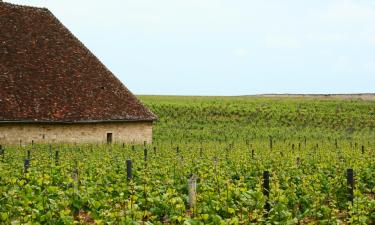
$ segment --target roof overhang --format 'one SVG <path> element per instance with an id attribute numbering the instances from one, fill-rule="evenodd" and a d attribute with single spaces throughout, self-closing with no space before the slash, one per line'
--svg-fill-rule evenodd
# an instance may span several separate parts
<path id="1" fill-rule="evenodd" d="M 6 121 L 0 121 L 0 124 L 88 124 L 107 123 L 130 123 L 145 122 L 149 122 L 151 123 L 157 120 L 94 120 L 74 121 L 42 121 L 28 120 L 8 121 L 4 120 Z"/>

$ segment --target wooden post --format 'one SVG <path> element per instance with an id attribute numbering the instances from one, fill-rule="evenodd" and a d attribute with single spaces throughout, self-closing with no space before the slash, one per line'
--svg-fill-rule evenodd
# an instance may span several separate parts
<path id="1" fill-rule="evenodd" d="M 133 160 L 130 159 L 126 160 L 126 164 L 127 176 L 127 180 L 129 181 L 133 178 L 132 167 L 132 161 Z"/>
<path id="2" fill-rule="evenodd" d="M 300 157 L 297 157 L 297 167 L 299 167 L 301 163 Z"/>
<path id="3" fill-rule="evenodd" d="M 354 176 L 353 169 L 349 168 L 348 170 L 347 168 L 347 178 L 348 192 L 348 196 L 349 200 L 353 205 L 354 199 Z"/>
<path id="4" fill-rule="evenodd" d="M 361 151 L 363 155 L 365 152 L 364 144 L 363 146 L 362 144 Z"/>
<path id="5" fill-rule="evenodd" d="M 30 165 L 30 159 L 24 159 L 24 172 L 27 173 L 29 169 Z"/>
<path id="6" fill-rule="evenodd" d="M 254 157 L 254 149 L 252 149 L 251 156 L 253 159 Z"/>
<path id="7" fill-rule="evenodd" d="M 144 150 L 144 161 L 147 161 L 148 155 L 148 151 L 146 147 Z"/>
<path id="8" fill-rule="evenodd" d="M 192 174 L 191 173 L 188 183 L 188 201 L 189 207 L 190 209 L 194 209 L 196 205 L 196 197 L 197 179 L 196 175 Z"/>
<path id="9" fill-rule="evenodd" d="M 266 197 L 267 198 L 266 203 L 264 207 L 265 210 L 267 214 L 270 210 L 269 195 L 270 191 L 270 187 L 269 180 L 270 176 L 269 171 L 264 171 L 263 176 L 263 193 Z"/>

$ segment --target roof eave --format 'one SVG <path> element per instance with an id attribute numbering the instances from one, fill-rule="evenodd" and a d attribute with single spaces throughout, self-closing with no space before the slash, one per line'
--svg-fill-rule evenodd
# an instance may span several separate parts
<path id="1" fill-rule="evenodd" d="M 130 122 L 153 122 L 157 120 L 157 118 L 151 118 L 149 119 L 142 119 L 132 120 L 128 119 L 120 120 L 89 120 L 69 121 L 48 121 L 24 120 L 6 120 L 0 121 L 0 124 L 86 124 L 105 123 L 111 123 Z"/>

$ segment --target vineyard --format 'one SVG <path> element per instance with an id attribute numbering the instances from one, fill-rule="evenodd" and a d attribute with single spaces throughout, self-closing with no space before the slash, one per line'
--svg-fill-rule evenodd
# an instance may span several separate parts
<path id="1" fill-rule="evenodd" d="M 140 96 L 141 100 L 159 117 L 154 128 L 154 140 L 152 144 L 134 145 L 121 143 L 76 145 L 54 145 L 34 143 L 24 146 L 0 146 L 0 224 L 211 224 L 374 224 L 375 220 L 375 103 L 366 101 L 330 100 L 294 98 L 216 97 L 182 97 Z"/>

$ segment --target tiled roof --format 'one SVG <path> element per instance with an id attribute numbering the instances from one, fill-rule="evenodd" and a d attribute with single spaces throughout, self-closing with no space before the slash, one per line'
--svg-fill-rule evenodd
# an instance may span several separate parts
<path id="1" fill-rule="evenodd" d="M 79 122 L 102 121 L 154 121 L 157 117 L 145 107 L 64 25 L 58 21 L 48 9 L 14 5 L 8 3 L 0 2 L 0 122 Z"/>

